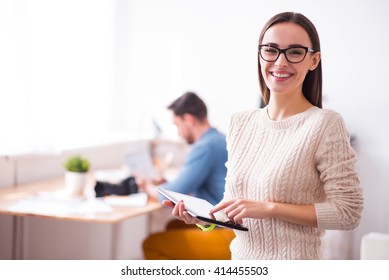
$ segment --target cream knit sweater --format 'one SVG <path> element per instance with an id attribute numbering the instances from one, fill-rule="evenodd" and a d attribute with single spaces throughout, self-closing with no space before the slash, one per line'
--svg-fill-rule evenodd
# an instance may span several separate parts
<path id="1" fill-rule="evenodd" d="M 227 140 L 228 155 L 226 185 L 224 200 L 235 198 L 243 198 L 253 200 L 315 205 L 318 224 L 318 228 L 307 227 L 277 219 L 244 219 L 244 225 L 249 228 L 249 232 L 235 231 L 236 237 L 231 244 L 232 259 L 322 259 L 320 237 L 325 229 L 352 230 L 359 224 L 363 203 L 362 191 L 354 166 L 357 157 L 350 145 L 349 136 L 341 116 L 333 111 L 313 107 L 305 111 L 281 121 L 273 121 L 269 119 L 266 108 L 237 113 L 233 116 Z"/>

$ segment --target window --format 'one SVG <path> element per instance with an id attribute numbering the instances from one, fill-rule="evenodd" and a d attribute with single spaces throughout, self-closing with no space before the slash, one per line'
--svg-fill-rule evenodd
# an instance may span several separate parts
<path id="1" fill-rule="evenodd" d="M 117 65 L 115 63 L 115 25 L 114 17 L 116 1 L 100 0 L 81 0 L 59 1 L 42 0 L 30 1 L 6 1 L 0 2 L 0 92 L 1 96 L 0 123 L 1 134 L 0 141 L 0 153 L 4 154 L 38 150 L 57 149 L 94 143 L 105 137 L 112 137 L 114 100 L 115 92 L 114 82 Z"/>

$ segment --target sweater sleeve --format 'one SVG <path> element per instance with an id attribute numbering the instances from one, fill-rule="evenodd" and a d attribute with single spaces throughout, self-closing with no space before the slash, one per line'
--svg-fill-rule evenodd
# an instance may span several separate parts
<path id="1" fill-rule="evenodd" d="M 323 229 L 352 230 L 357 227 L 360 221 L 363 204 L 363 197 L 358 176 L 355 170 L 356 155 L 351 146 L 349 136 L 342 118 L 339 114 L 333 112 L 330 118 L 324 127 L 324 134 L 319 143 L 315 158 L 321 181 L 323 182 L 325 197 L 324 201 L 315 205 L 318 224 L 318 228 Z"/>

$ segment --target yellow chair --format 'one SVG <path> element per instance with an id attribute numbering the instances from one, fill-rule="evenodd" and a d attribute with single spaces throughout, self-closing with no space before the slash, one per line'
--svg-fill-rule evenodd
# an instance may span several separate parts
<path id="1" fill-rule="evenodd" d="M 176 220 L 169 223 L 166 228 L 166 231 L 150 235 L 143 243 L 144 259 L 149 260 L 227 260 L 231 259 L 231 255 L 229 247 L 230 244 L 235 235 L 231 229 L 217 228 L 209 232 L 203 232 L 194 225 L 188 225 L 178 220 Z"/>

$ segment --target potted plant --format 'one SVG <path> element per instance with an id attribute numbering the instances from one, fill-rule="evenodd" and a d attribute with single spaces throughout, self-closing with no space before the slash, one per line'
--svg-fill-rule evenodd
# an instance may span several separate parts
<path id="1" fill-rule="evenodd" d="M 84 189 L 86 183 L 87 173 L 90 167 L 90 163 L 88 159 L 79 155 L 72 155 L 65 161 L 64 166 L 66 170 L 65 177 L 65 185 L 70 195 L 78 196 L 83 195 Z"/>

